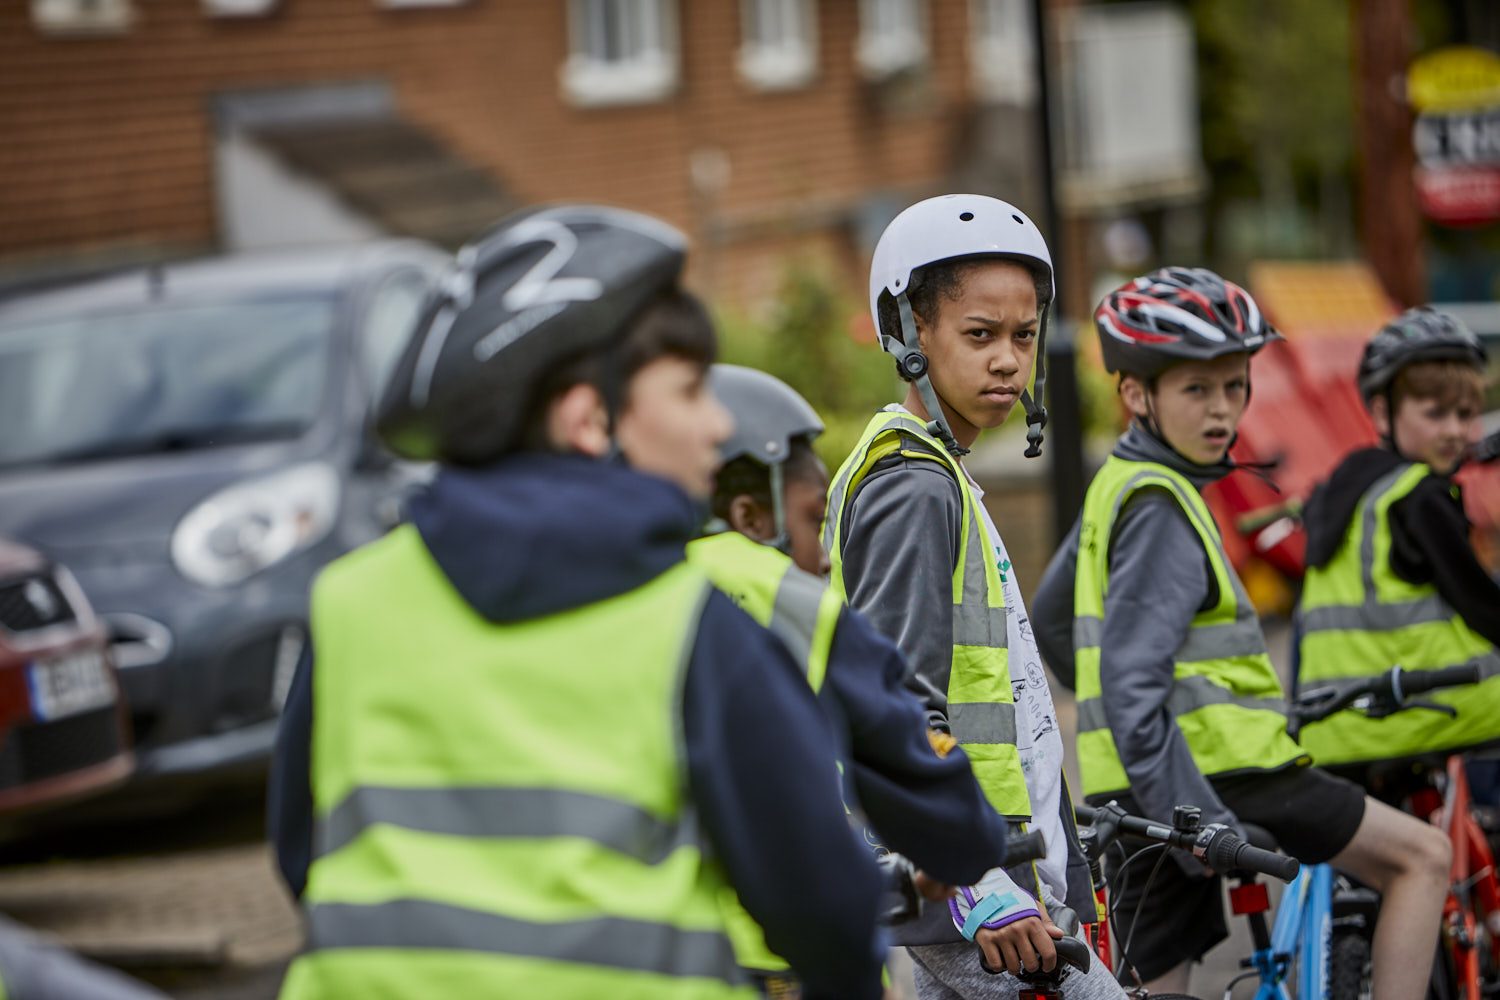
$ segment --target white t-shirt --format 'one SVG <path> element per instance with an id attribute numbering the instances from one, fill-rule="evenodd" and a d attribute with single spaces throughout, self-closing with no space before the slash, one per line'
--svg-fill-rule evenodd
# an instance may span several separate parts
<path id="1" fill-rule="evenodd" d="M 1031 803 L 1032 828 L 1041 830 L 1048 848 L 1047 857 L 1037 862 L 1039 876 L 1060 900 L 1066 898 L 1067 840 L 1061 817 L 1064 748 L 1050 689 L 1013 567 L 1001 537 L 983 501 L 984 492 L 964 468 L 965 477 L 980 516 L 989 534 L 1004 589 L 1008 631 L 1009 670 L 1016 708 L 1017 745 Z"/>

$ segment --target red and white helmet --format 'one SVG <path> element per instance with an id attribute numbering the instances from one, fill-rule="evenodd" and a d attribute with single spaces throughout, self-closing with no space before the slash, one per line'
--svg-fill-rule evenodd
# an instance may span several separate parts
<path id="1" fill-rule="evenodd" d="M 995 198 L 972 194 L 952 194 L 927 199 L 905 208 L 885 229 L 875 247 L 870 274 L 870 305 L 881 347 L 895 357 L 903 377 L 918 384 L 930 413 L 936 414 L 930 429 L 955 454 L 965 453 L 953 440 L 926 374 L 927 361 L 919 350 L 907 295 L 915 272 L 928 265 L 952 260 L 995 258 L 1015 261 L 1028 269 L 1036 281 L 1039 318 L 1035 396 L 1024 392 L 1021 400 L 1027 412 L 1029 456 L 1038 455 L 1047 414 L 1041 403 L 1045 380 L 1044 353 L 1047 309 L 1055 297 L 1052 260 L 1045 241 L 1036 225 L 1015 206 Z M 899 305 L 902 330 L 881 329 L 880 300 L 888 294 Z"/>
<path id="2" fill-rule="evenodd" d="M 1209 360 L 1236 353 L 1253 354 L 1270 341 L 1282 339 L 1245 290 L 1206 268 L 1167 267 L 1128 282 L 1105 297 L 1094 312 L 1103 361 L 1108 371 L 1151 378 L 1177 363 L 1190 360 Z"/>

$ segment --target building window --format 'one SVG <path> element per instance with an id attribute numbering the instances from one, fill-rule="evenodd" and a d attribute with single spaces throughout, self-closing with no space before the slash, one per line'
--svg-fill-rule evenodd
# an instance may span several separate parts
<path id="1" fill-rule="evenodd" d="M 815 77 L 817 66 L 816 18 L 815 0 L 741 0 L 742 38 L 738 61 L 741 75 L 750 85 L 763 90 L 782 90 L 805 86 Z"/>
<path id="2" fill-rule="evenodd" d="M 860 0 L 860 24 L 856 55 L 858 63 L 866 76 L 875 80 L 881 80 L 921 66 L 926 62 L 928 55 L 927 24 L 925 0 Z"/>
<path id="3" fill-rule="evenodd" d="M 276 6 L 277 0 L 203 0 L 203 8 L 208 15 L 216 17 L 254 17 L 266 15 Z"/>
<path id="4" fill-rule="evenodd" d="M 677 25 L 673 0 L 569 0 L 570 55 L 563 69 L 563 90 L 574 103 L 587 106 L 641 103 L 663 99 L 675 91 L 678 81 Z"/>
<path id="5" fill-rule="evenodd" d="M 1034 102 L 1037 90 L 1035 49 L 1034 45 L 1031 0 L 971 0 L 972 23 L 970 53 L 977 91 L 982 98 L 993 102 L 1029 105 Z"/>
<path id="6" fill-rule="evenodd" d="M 135 11 L 131 0 L 31 0 L 31 16 L 33 25 L 40 34 L 57 36 L 116 34 L 128 31 L 136 19 Z"/>

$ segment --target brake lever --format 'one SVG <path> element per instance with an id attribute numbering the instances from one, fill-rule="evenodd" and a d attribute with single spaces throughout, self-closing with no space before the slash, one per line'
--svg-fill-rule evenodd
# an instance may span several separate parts
<path id="1" fill-rule="evenodd" d="M 1422 708 L 1437 711 L 1455 718 L 1458 714 L 1456 709 L 1452 706 L 1424 699 L 1409 699 L 1393 707 L 1384 702 L 1372 706 L 1364 713 L 1371 718 L 1383 718 L 1402 710 Z"/>

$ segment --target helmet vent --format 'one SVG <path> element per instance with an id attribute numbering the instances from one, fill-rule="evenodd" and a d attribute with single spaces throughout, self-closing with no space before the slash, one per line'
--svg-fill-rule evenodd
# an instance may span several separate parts
<path id="1" fill-rule="evenodd" d="M 959 215 L 960 221 L 967 222 L 974 220 L 974 213 L 966 211 Z"/>
<path id="2" fill-rule="evenodd" d="M 1013 214 L 1012 217 L 1015 222 L 1020 225 L 1025 225 L 1025 221 L 1017 214 Z"/>

